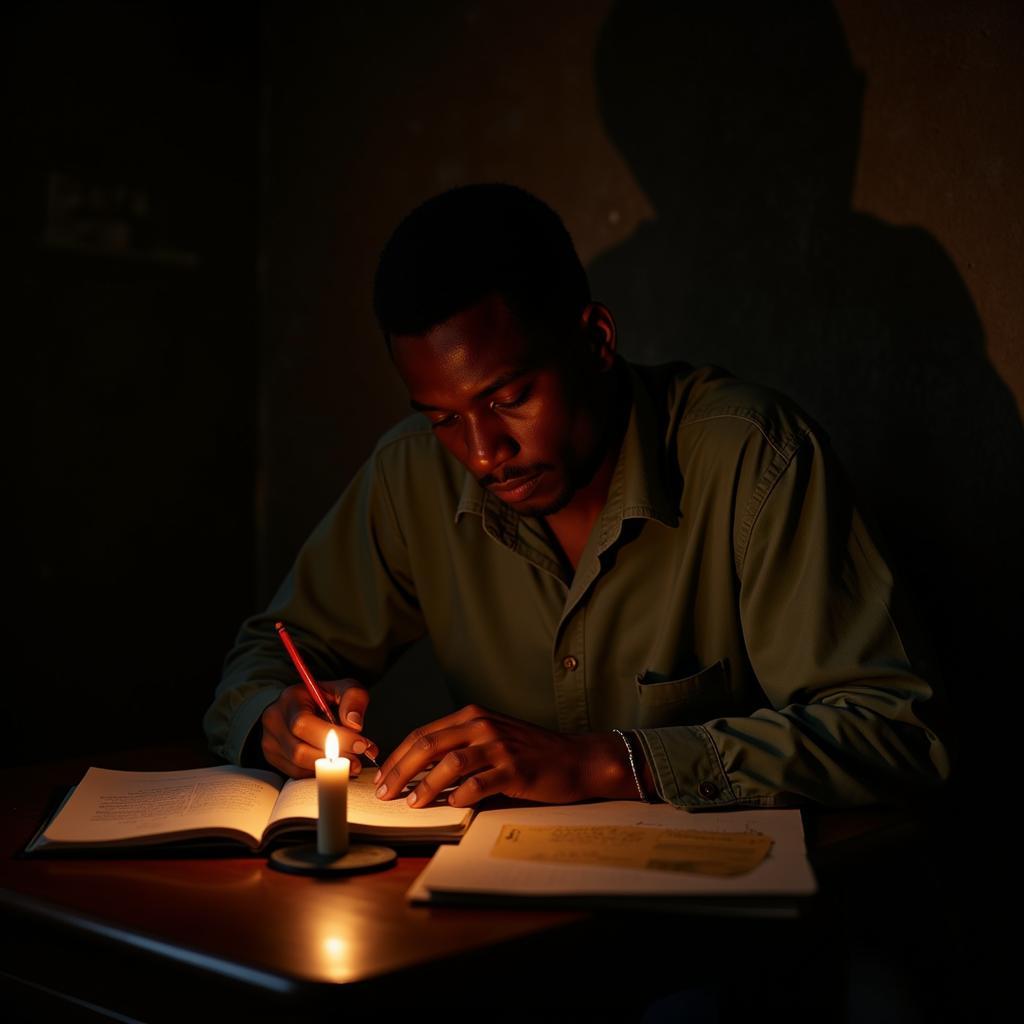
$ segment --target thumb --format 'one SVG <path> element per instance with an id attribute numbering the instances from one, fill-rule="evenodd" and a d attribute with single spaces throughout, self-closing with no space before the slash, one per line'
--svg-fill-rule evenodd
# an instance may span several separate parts
<path id="1" fill-rule="evenodd" d="M 356 680 L 352 679 L 342 679 L 323 683 L 324 689 L 328 691 L 331 702 L 337 704 L 339 725 L 355 729 L 362 729 L 366 709 L 369 703 L 369 691 Z"/>

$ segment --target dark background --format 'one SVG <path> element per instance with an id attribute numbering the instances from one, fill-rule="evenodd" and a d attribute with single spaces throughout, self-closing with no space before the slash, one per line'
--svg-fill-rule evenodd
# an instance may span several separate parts
<path id="1" fill-rule="evenodd" d="M 888 0 L 736 5 L 581 2 L 215 4 L 40 1 L 5 5 L 0 23 L 4 76 L 2 191 L 3 352 L 12 412 L 6 448 L 12 519 L 3 760 L 9 764 L 183 737 L 201 739 L 200 722 L 240 619 L 265 605 L 302 541 L 388 426 L 408 410 L 371 317 L 370 288 L 377 252 L 400 217 L 423 198 L 464 181 L 509 180 L 534 191 L 561 212 L 602 298 L 619 318 L 622 353 L 636 361 L 709 361 L 793 395 L 831 434 L 902 583 L 920 607 L 952 705 L 957 771 L 948 806 L 982 819 L 1012 799 L 1021 618 L 1024 360 L 1022 266 L 1022 7 L 1011 0 Z M 384 748 L 449 705 L 426 648 L 418 647 L 379 688 L 368 725 Z"/>
<path id="2" fill-rule="evenodd" d="M 1021 241 L 1022 81 L 1018 57 L 1024 19 L 1015 3 L 666 4 L 642 3 L 223 4 L 46 1 L 5 7 L 4 281 L 10 290 L 5 350 L 13 412 L 7 449 L 15 507 L 10 645 L 8 762 L 200 734 L 199 723 L 240 620 L 265 605 L 302 541 L 386 428 L 408 410 L 371 316 L 370 289 L 377 251 L 401 215 L 428 195 L 464 181 L 509 179 L 534 191 L 562 212 L 600 297 L 618 316 L 622 352 L 632 360 L 712 362 L 793 395 L 831 434 L 903 585 L 921 610 L 935 647 L 929 671 L 946 679 L 958 728 L 950 736 L 965 785 L 999 787 L 998 773 L 970 777 L 1008 745 L 990 741 L 1022 677 L 1011 650 L 1021 619 L 1024 361 Z M 370 708 L 383 747 L 450 705 L 424 645 L 406 657 Z"/>
<path id="3" fill-rule="evenodd" d="M 959 760 L 968 767 L 990 754 L 989 731 L 1022 677 L 1010 650 L 1021 620 L 1024 357 L 1021 240 L 1022 91 L 1020 6 L 1009 2 L 784 4 L 434 3 L 216 5 L 45 1 L 4 7 L 3 281 L 9 290 L 4 349 L 13 410 L 7 447 L 15 508 L 8 706 L 17 727 L 3 749 L 9 762 L 199 733 L 199 722 L 240 619 L 265 605 L 301 542 L 387 427 L 408 410 L 372 320 L 369 295 L 377 251 L 400 216 L 426 196 L 464 181 L 509 180 L 533 190 L 562 213 L 601 297 L 619 318 L 621 351 L 634 360 L 712 362 L 793 395 L 830 432 L 901 579 L 921 606 L 957 711 Z M 383 743 L 447 701 L 426 651 L 411 655 L 374 704 Z"/>

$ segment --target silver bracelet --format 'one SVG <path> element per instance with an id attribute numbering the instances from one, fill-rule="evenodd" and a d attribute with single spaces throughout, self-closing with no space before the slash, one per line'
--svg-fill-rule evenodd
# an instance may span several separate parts
<path id="1" fill-rule="evenodd" d="M 633 776 L 641 799 L 645 802 L 651 803 L 652 802 L 645 792 L 640 780 L 635 761 L 633 747 L 625 733 L 616 728 L 612 731 L 616 733 L 623 739 L 626 747 Z"/>

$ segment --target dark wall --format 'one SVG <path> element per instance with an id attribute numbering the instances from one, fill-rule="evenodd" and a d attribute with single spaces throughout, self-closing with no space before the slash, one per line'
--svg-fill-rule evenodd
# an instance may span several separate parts
<path id="1" fill-rule="evenodd" d="M 37 2 L 3 8 L 6 187 L 2 195 L 4 281 L 9 289 L 3 348 L 14 413 L 7 441 L 16 525 L 8 537 L 16 570 L 6 629 L 11 668 L 6 674 L 4 761 L 21 761 L 200 735 L 199 721 L 238 621 L 254 603 L 254 485 L 258 374 L 256 269 L 259 95 L 257 22 L 227 17 L 213 5 Z"/>
<path id="2" fill-rule="evenodd" d="M 15 292 L 8 348 L 16 401 L 17 604 L 15 707 L 24 717 L 44 684 L 64 709 L 56 731 L 79 748 L 135 741 L 140 720 L 157 733 L 195 733 L 238 620 L 267 601 L 300 544 L 387 427 L 407 409 L 372 320 L 369 295 L 376 254 L 399 217 L 423 197 L 460 182 L 505 178 L 535 191 L 563 213 L 602 297 L 616 312 L 627 357 L 711 361 L 793 394 L 831 433 L 903 579 L 922 606 L 961 718 L 964 762 L 984 756 L 987 718 L 1010 701 L 1019 673 L 1008 652 L 1019 610 L 1022 351 L 1019 6 L 1009 3 L 880 3 L 751 5 L 714 18 L 699 4 L 590 3 L 286 4 L 270 0 L 259 11 L 219 13 L 206 5 L 49 2 L 8 6 L 4 22 L 10 161 L 3 198 L 5 279 Z M 445 701 L 422 650 L 402 677 L 418 700 L 400 706 L 397 730 Z M 28 733 L 8 756 L 46 756 Z M 376 704 L 399 703 L 397 683 Z"/>

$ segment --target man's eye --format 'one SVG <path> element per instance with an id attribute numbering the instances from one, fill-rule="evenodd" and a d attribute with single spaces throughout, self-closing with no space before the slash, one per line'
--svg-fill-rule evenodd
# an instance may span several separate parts
<path id="1" fill-rule="evenodd" d="M 530 396 L 533 387 L 527 387 L 511 400 L 503 402 L 492 400 L 490 404 L 491 409 L 503 410 L 517 407 L 525 403 Z M 431 420 L 432 428 L 446 428 L 454 425 L 458 420 L 458 414 L 453 413 L 436 420 Z"/>
<path id="2" fill-rule="evenodd" d="M 492 404 L 494 408 L 503 409 L 514 408 L 523 404 L 529 398 L 531 389 L 526 387 L 516 398 L 509 401 L 503 402 L 494 401 Z"/>

